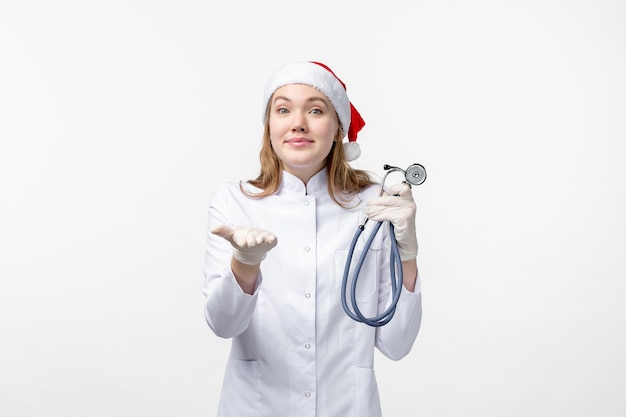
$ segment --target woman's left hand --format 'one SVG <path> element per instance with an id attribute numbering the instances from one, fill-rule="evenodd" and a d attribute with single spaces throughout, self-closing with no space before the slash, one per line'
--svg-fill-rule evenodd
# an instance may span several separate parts
<path id="1" fill-rule="evenodd" d="M 418 244 L 416 234 L 416 224 L 415 220 L 416 212 L 416 205 L 414 201 L 410 186 L 404 182 L 393 186 L 389 189 L 392 195 L 381 196 L 368 201 L 365 208 L 365 213 L 371 220 L 378 221 L 390 221 L 393 225 L 401 260 L 404 261 L 415 259 L 418 252 Z"/>

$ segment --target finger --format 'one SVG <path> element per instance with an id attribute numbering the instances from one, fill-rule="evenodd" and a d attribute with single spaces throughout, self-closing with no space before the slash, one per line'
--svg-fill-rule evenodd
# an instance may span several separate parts
<path id="1" fill-rule="evenodd" d="M 232 240 L 233 243 L 240 248 L 247 246 L 247 242 L 249 233 L 244 227 L 243 229 L 237 230 L 233 233 Z"/>
<path id="2" fill-rule="evenodd" d="M 411 191 L 411 187 L 407 184 L 403 182 L 404 183 L 394 184 L 390 189 L 391 194 L 394 195 L 398 196 L 398 195 L 402 196 Z"/>
<path id="3" fill-rule="evenodd" d="M 234 229 L 226 225 L 221 224 L 223 225 L 219 225 L 210 231 L 212 233 L 225 239 L 230 240 L 231 236 L 233 235 Z"/>
<path id="4" fill-rule="evenodd" d="M 263 244 L 269 244 L 271 245 L 276 239 L 274 235 L 272 233 L 268 232 L 262 232 L 256 235 L 256 244 L 260 245 Z"/>
<path id="5" fill-rule="evenodd" d="M 259 236 L 259 234 L 258 233 L 254 231 L 251 231 L 247 234 L 246 239 L 246 244 L 249 246 L 255 246 L 257 243 L 257 239 Z"/>
<path id="6" fill-rule="evenodd" d="M 376 221 L 383 220 L 387 220 L 391 217 L 391 213 L 384 207 L 380 207 L 376 206 L 374 207 L 370 207 L 365 210 L 365 214 L 371 219 Z"/>
<path id="7" fill-rule="evenodd" d="M 267 232 L 261 232 L 263 233 L 259 233 L 257 237 L 257 242 L 258 244 L 262 244 L 269 243 L 273 235 L 271 233 Z"/>
<path id="8" fill-rule="evenodd" d="M 262 242 L 260 243 L 263 243 L 267 245 L 271 248 L 275 246 L 277 241 L 276 236 L 269 232 L 267 232 L 262 235 Z"/>
<path id="9" fill-rule="evenodd" d="M 366 205 L 366 207 L 397 207 L 405 204 L 404 200 L 399 198 L 396 196 L 384 196 L 380 197 L 370 200 Z"/>

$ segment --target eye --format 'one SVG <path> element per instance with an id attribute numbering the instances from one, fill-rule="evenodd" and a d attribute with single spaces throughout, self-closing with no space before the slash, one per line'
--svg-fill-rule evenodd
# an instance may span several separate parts
<path id="1" fill-rule="evenodd" d="M 287 114 L 288 112 L 288 110 L 286 108 L 282 107 L 280 108 L 279 108 L 275 111 L 279 114 Z"/>
<path id="2" fill-rule="evenodd" d="M 320 109 L 316 108 L 317 109 L 313 109 L 309 112 L 312 114 L 317 115 L 322 115 L 323 113 L 324 112 Z"/>

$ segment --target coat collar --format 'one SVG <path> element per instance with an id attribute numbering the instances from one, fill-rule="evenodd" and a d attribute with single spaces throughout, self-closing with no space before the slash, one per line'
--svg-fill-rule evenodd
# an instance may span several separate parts
<path id="1" fill-rule="evenodd" d="M 327 180 L 328 176 L 326 167 L 311 177 L 306 185 L 297 177 L 285 171 L 282 172 L 282 181 L 277 193 L 279 195 L 287 193 L 288 194 L 295 194 L 302 195 L 315 194 L 321 192 L 327 192 L 328 187 Z"/>

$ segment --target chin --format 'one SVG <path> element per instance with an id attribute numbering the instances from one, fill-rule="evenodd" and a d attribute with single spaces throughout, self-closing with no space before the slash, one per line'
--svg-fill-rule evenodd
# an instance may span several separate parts
<path id="1" fill-rule="evenodd" d="M 324 161 L 300 160 L 292 160 L 290 161 L 284 161 L 284 165 L 291 167 L 298 170 L 318 170 L 326 166 Z"/>

